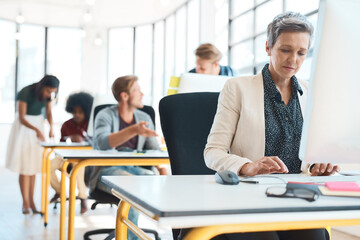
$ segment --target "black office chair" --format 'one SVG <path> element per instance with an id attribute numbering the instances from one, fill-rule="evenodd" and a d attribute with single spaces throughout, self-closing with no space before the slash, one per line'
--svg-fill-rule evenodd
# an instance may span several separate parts
<path id="1" fill-rule="evenodd" d="M 98 204 L 108 204 L 112 207 L 113 204 L 117 206 L 119 204 L 120 200 L 116 197 L 112 195 L 95 188 L 95 190 L 89 193 L 89 199 L 92 199 L 96 201 L 91 205 L 91 210 L 94 210 Z M 112 239 L 115 237 L 115 230 L 111 228 L 108 229 L 100 229 L 89 231 L 84 234 L 84 240 L 91 240 L 90 236 L 101 234 L 108 234 L 108 235 L 105 239 L 105 240 Z M 144 107 L 140 109 L 138 109 L 150 115 L 155 127 L 155 113 L 154 109 L 150 106 L 144 105 Z M 99 105 L 94 108 L 94 124 L 95 122 L 95 118 L 98 113 L 103 109 L 107 107 L 113 106 L 115 104 L 102 104 L 104 105 Z M 142 228 L 143 232 L 150 233 L 154 235 L 156 240 L 161 240 L 157 232 L 153 230 L 149 229 L 146 229 Z M 87 177 L 87 170 L 85 173 L 85 180 Z"/>
<path id="2" fill-rule="evenodd" d="M 159 104 L 159 109 L 161 125 L 167 148 L 170 160 L 172 173 L 174 175 L 202 175 L 213 174 L 216 172 L 206 167 L 204 160 L 203 153 L 216 111 L 219 93 L 197 92 L 199 93 L 188 93 L 172 95 L 164 97 Z M 173 228 L 173 235 L 175 240 L 179 234 L 180 230 Z"/>
<path id="3" fill-rule="evenodd" d="M 154 124 L 154 128 L 155 126 L 155 113 L 154 109 L 150 106 L 144 105 L 143 108 L 137 110 L 140 110 L 146 113 L 150 116 L 151 119 Z M 107 107 L 109 107 L 117 104 L 102 104 L 104 105 L 99 105 L 94 108 L 94 125 L 95 123 L 95 118 L 98 113 L 98 112 Z"/>

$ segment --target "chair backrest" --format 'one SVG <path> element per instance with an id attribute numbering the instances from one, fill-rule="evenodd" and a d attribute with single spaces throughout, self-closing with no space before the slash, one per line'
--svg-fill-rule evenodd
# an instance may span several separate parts
<path id="1" fill-rule="evenodd" d="M 162 129 L 168 151 L 171 164 L 172 175 L 196 175 L 213 174 L 216 172 L 206 167 L 204 160 L 203 153 L 216 111 L 219 93 L 211 92 L 199 92 L 195 93 L 191 93 L 177 94 L 164 97 L 159 104 L 159 110 Z"/>
<path id="2" fill-rule="evenodd" d="M 144 105 L 144 107 L 137 110 L 140 110 L 148 114 L 150 116 L 155 128 L 155 112 L 152 106 Z M 117 104 L 101 104 L 103 105 L 99 105 L 94 108 L 94 116 L 93 121 L 94 119 L 94 126 L 95 124 L 95 119 L 98 113 L 103 109 Z"/>
<path id="3" fill-rule="evenodd" d="M 115 99 L 112 94 L 96 94 L 94 97 L 94 98 L 90 115 L 90 117 L 87 132 L 87 133 L 89 136 L 93 136 L 93 129 L 95 117 L 95 108 L 100 105 L 104 105 L 109 104 L 107 105 L 115 104 L 117 103 Z"/>

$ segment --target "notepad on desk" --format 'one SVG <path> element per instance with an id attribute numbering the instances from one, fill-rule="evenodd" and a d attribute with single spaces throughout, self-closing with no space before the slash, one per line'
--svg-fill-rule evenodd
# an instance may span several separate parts
<path id="1" fill-rule="evenodd" d="M 325 186 L 319 186 L 319 189 L 322 194 L 326 196 L 335 196 L 354 197 L 360 197 L 360 186 L 355 182 L 327 182 L 326 181 Z"/>

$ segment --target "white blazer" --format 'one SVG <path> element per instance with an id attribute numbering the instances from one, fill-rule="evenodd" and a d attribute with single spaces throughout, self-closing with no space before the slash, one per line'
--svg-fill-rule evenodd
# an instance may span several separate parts
<path id="1" fill-rule="evenodd" d="M 264 90 L 262 72 L 254 76 L 242 77 L 229 79 L 226 83 L 219 96 L 217 110 L 204 152 L 205 161 L 207 166 L 215 171 L 228 170 L 238 173 L 245 163 L 257 160 L 265 156 L 265 127 L 264 104 Z M 298 93 L 302 114 L 305 110 L 307 91 L 307 86 L 303 81 L 299 81 L 303 91 L 303 96 Z M 302 163 L 301 170 L 306 173 L 308 169 L 308 164 Z"/>

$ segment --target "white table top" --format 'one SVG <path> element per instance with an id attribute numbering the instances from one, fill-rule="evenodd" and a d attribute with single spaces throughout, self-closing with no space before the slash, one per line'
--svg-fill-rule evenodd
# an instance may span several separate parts
<path id="1" fill-rule="evenodd" d="M 279 180 L 269 178 L 258 179 L 261 184 L 251 184 L 241 183 L 237 185 L 221 185 L 216 183 L 213 175 L 195 176 L 111 176 L 103 177 L 102 180 L 111 186 L 115 195 L 126 200 L 131 204 L 145 212 L 162 223 L 174 227 L 183 227 L 204 226 L 218 224 L 221 217 L 221 224 L 226 224 L 246 222 L 270 222 L 275 220 L 282 221 L 318 219 L 329 219 L 330 216 L 340 218 L 360 219 L 360 198 L 330 197 L 320 196 L 316 202 L 308 202 L 302 199 L 286 198 L 270 198 L 265 195 L 266 188 L 273 185 L 284 186 Z M 347 181 L 360 180 L 353 177 L 346 178 L 342 176 L 336 177 L 305 177 L 299 178 L 299 175 L 288 174 L 285 178 L 289 181 L 313 182 L 334 181 L 342 180 Z"/>
<path id="2" fill-rule="evenodd" d="M 56 147 L 70 147 L 68 148 L 75 147 L 87 147 L 91 146 L 91 144 L 87 142 L 82 142 L 78 143 L 74 142 L 75 143 L 58 142 L 57 143 L 53 142 L 40 142 L 40 145 L 43 147 L 47 147 L 51 148 Z"/>
<path id="3" fill-rule="evenodd" d="M 152 150 L 148 150 L 143 153 L 139 153 L 135 151 L 133 152 L 124 152 L 113 150 L 106 151 L 94 150 L 65 150 L 58 149 L 54 150 L 55 154 L 63 158 L 64 159 L 106 159 L 129 158 L 137 158 L 135 159 L 144 158 L 165 158 L 163 159 L 169 158 L 168 153 L 164 151 Z"/>

